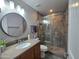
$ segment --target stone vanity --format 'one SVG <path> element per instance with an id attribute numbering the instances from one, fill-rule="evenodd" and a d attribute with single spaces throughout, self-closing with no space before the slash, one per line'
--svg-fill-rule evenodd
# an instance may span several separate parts
<path id="1" fill-rule="evenodd" d="M 6 50 L 1 54 L 1 58 L 0 59 L 40 59 L 41 58 L 40 53 L 40 40 L 34 40 L 30 39 L 32 40 L 27 40 L 19 44 L 15 44 L 6 48 Z M 29 46 L 24 46 L 26 45 L 23 46 L 20 44 L 23 44 L 24 43 L 31 43 L 27 45 Z M 23 47 L 19 47 L 19 45 L 21 45 Z"/>

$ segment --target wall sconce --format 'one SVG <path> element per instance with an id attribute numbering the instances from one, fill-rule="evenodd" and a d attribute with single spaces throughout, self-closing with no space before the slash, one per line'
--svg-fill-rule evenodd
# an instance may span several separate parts
<path id="1" fill-rule="evenodd" d="M 17 5 L 16 9 L 19 13 L 21 10 L 21 9 L 20 5 Z"/>
<path id="2" fill-rule="evenodd" d="M 79 2 L 76 2 L 70 5 L 68 6 L 70 7 L 74 7 L 72 8 L 77 7 L 79 6 Z"/>
<path id="3" fill-rule="evenodd" d="M 14 9 L 14 3 L 15 2 L 11 1 L 8 3 L 10 4 L 10 8 L 13 9 Z"/>
<path id="4" fill-rule="evenodd" d="M 5 7 L 5 3 L 4 0 L 0 0 L 0 9 L 3 9 Z"/>
<path id="5" fill-rule="evenodd" d="M 24 15 L 25 13 L 25 11 L 22 7 L 21 12 L 21 14 Z"/>
<path id="6" fill-rule="evenodd" d="M 25 10 L 24 9 L 19 6 L 21 5 L 17 5 L 16 9 L 18 13 L 19 12 L 22 16 L 25 14 Z"/>
<path id="7" fill-rule="evenodd" d="M 51 23 L 47 20 L 43 20 L 43 23 L 45 24 L 49 24 Z"/>

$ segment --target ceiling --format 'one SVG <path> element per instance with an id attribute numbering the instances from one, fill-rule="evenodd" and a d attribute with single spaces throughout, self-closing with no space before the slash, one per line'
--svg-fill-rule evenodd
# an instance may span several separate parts
<path id="1" fill-rule="evenodd" d="M 23 0 L 24 2 L 30 6 L 41 14 L 43 15 L 47 15 L 48 14 L 50 9 L 52 9 L 54 13 L 55 12 L 62 12 L 66 10 L 68 2 L 68 0 Z"/>

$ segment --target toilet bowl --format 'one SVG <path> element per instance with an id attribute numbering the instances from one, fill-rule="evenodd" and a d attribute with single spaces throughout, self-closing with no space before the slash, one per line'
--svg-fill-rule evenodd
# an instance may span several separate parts
<path id="1" fill-rule="evenodd" d="M 40 45 L 41 53 L 41 58 L 44 58 L 45 56 L 45 52 L 48 51 L 48 47 L 44 45 Z"/>

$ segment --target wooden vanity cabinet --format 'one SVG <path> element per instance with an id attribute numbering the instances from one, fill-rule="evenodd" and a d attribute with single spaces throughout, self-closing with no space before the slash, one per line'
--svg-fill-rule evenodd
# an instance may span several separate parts
<path id="1" fill-rule="evenodd" d="M 41 54 L 40 47 L 40 43 L 35 46 L 34 47 L 34 59 L 41 59 Z"/>
<path id="2" fill-rule="evenodd" d="M 41 54 L 40 49 L 40 43 L 37 44 L 28 50 L 26 51 L 22 54 L 15 58 L 16 59 L 41 59 L 41 57 L 40 52 Z"/>

